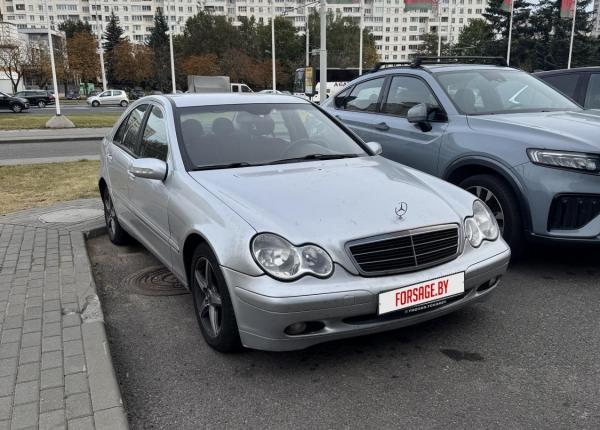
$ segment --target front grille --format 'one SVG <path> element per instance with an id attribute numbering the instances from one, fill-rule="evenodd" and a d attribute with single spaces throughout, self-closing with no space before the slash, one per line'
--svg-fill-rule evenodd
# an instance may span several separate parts
<path id="1" fill-rule="evenodd" d="M 551 205 L 548 221 L 548 230 L 572 230 L 581 228 L 593 219 L 600 214 L 600 195 L 590 195 L 562 194 L 555 197 Z"/>
<path id="2" fill-rule="evenodd" d="M 458 254 L 460 248 L 459 229 L 457 225 L 445 225 L 416 229 L 353 241 L 346 245 L 347 250 L 358 270 L 363 275 L 372 276 L 412 271 L 436 265 L 454 259 Z"/>

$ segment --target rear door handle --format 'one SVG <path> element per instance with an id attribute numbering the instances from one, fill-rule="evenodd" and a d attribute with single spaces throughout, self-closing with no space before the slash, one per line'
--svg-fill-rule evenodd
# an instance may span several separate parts
<path id="1" fill-rule="evenodd" d="M 112 161 L 113 157 L 111 153 L 107 151 L 105 156 L 108 161 Z"/>
<path id="2" fill-rule="evenodd" d="M 380 122 L 382 123 L 379 123 L 374 126 L 377 130 L 383 131 L 387 131 L 391 128 L 384 122 Z"/>

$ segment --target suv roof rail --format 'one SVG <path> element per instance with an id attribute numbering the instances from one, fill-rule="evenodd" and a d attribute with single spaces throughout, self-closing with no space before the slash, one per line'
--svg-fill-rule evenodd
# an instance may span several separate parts
<path id="1" fill-rule="evenodd" d="M 413 67 L 419 67 L 424 64 L 446 64 L 466 62 L 470 63 L 474 62 L 491 64 L 504 67 L 508 67 L 507 60 L 503 57 L 481 56 L 427 56 L 423 57 L 415 57 L 413 61 Z"/>
<path id="2" fill-rule="evenodd" d="M 366 73 L 373 73 L 381 69 L 393 67 L 412 66 L 410 67 L 414 66 L 414 61 L 399 61 L 389 62 L 381 61 L 383 62 L 378 62 Z"/>

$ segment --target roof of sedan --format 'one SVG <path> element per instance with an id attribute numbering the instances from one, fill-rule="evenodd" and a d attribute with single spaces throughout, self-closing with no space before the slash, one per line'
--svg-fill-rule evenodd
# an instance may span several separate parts
<path id="1" fill-rule="evenodd" d="M 192 93 L 188 94 L 164 95 L 173 101 L 177 107 L 212 106 L 212 105 L 259 104 L 265 103 L 282 104 L 307 104 L 311 102 L 299 97 L 283 95 L 247 93 L 243 94 L 237 93 Z"/>

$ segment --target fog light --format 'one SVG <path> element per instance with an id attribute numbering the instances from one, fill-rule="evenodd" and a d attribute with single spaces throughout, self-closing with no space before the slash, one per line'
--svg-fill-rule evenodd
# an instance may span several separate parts
<path id="1" fill-rule="evenodd" d="M 306 330 L 307 326 L 308 325 L 304 322 L 299 322 L 289 325 L 285 330 L 285 332 L 289 335 L 297 335 L 302 333 Z"/>

